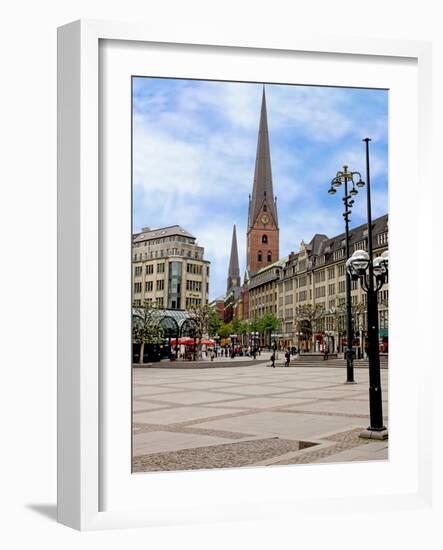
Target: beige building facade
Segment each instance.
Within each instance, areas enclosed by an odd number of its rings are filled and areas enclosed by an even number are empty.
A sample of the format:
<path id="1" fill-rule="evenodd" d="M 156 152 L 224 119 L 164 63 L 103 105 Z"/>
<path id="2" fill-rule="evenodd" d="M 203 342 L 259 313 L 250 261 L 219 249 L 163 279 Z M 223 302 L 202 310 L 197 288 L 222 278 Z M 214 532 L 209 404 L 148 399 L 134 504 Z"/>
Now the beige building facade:
<path id="1" fill-rule="evenodd" d="M 261 269 L 254 275 L 250 279 L 248 284 L 249 292 L 249 319 L 260 318 L 269 313 L 277 316 L 278 310 L 277 306 L 278 302 L 278 288 L 283 266 L 286 264 L 287 258 L 284 258 L 269 265 Z"/>
<path id="2" fill-rule="evenodd" d="M 132 250 L 132 296 L 134 305 L 155 304 L 160 308 L 169 309 L 186 309 L 208 303 L 209 290 L 210 262 L 204 259 L 204 248 L 198 245 L 195 237 L 178 225 L 154 229 L 146 227 L 139 233 L 133 235 Z"/>
<path id="3" fill-rule="evenodd" d="M 346 276 L 345 269 L 345 238 L 344 234 L 332 238 L 317 234 L 308 244 L 302 241 L 298 252 L 292 252 L 281 267 L 280 276 L 276 282 L 277 300 L 277 317 L 280 323 L 278 342 L 280 348 L 295 346 L 305 351 L 323 351 L 326 347 L 331 351 L 341 351 L 346 344 L 345 333 Z M 361 287 L 360 281 L 351 281 L 351 295 L 355 337 L 354 345 L 363 351 L 366 345 L 366 293 Z M 388 351 L 388 310 L 389 288 L 387 281 L 379 291 L 379 327 L 380 349 L 383 353 Z M 373 221 L 373 247 L 374 257 L 378 256 L 388 249 L 388 216 L 386 215 Z M 367 226 L 363 225 L 350 230 L 350 253 L 360 249 L 367 250 Z M 310 315 L 311 319 L 305 319 Z"/>

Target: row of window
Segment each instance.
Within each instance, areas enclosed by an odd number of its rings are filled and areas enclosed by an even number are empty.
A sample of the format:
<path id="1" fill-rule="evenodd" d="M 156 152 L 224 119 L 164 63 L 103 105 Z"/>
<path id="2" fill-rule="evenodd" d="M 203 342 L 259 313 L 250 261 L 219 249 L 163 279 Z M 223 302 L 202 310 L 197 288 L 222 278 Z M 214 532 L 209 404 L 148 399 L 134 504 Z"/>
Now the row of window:
<path id="1" fill-rule="evenodd" d="M 195 241 L 195 239 L 187 238 L 182 236 L 174 235 L 176 236 L 162 237 L 164 238 L 145 240 L 146 241 L 141 241 L 134 243 L 134 247 L 139 247 L 144 246 L 144 247 L 161 244 L 168 242 L 179 242 L 193 244 Z"/>
<path id="2" fill-rule="evenodd" d="M 154 273 L 154 264 L 149 264 L 145 266 L 145 273 L 146 275 L 150 275 Z M 165 264 L 164 262 L 156 264 L 157 270 L 156 268 L 157 273 L 164 273 L 165 271 Z M 143 266 L 136 266 L 134 269 L 134 275 L 137 276 L 142 276 Z"/>
<path id="3" fill-rule="evenodd" d="M 257 256 L 257 260 L 258 262 L 262 262 L 263 260 L 263 255 L 262 251 L 258 251 Z M 267 260 L 268 262 L 272 262 L 272 255 L 271 251 L 268 251 L 267 256 Z"/>
<path id="4" fill-rule="evenodd" d="M 187 280 L 186 283 L 186 288 L 188 291 L 201 292 L 202 288 L 202 283 L 201 281 Z"/>
<path id="5" fill-rule="evenodd" d="M 185 255 L 185 250 L 183 249 L 172 248 L 166 250 L 166 256 L 180 256 L 189 258 L 194 257 L 194 259 L 203 259 L 203 254 L 197 251 L 195 251 L 193 255 L 191 250 L 187 250 Z M 161 258 L 165 256 L 165 250 L 158 250 L 142 253 L 134 253 L 134 261 L 141 261 L 150 259 Z"/>
<path id="6" fill-rule="evenodd" d="M 194 307 L 199 306 L 202 304 L 202 300 L 198 298 L 186 298 L 186 308 Z"/>
<path id="7" fill-rule="evenodd" d="M 153 292 L 154 288 L 154 286 L 153 281 L 146 281 L 145 284 L 145 292 Z M 156 281 L 156 291 L 160 291 L 164 290 L 164 280 L 162 279 Z M 134 293 L 136 294 L 141 293 L 142 289 L 142 283 L 140 282 L 135 282 L 134 285 Z"/>

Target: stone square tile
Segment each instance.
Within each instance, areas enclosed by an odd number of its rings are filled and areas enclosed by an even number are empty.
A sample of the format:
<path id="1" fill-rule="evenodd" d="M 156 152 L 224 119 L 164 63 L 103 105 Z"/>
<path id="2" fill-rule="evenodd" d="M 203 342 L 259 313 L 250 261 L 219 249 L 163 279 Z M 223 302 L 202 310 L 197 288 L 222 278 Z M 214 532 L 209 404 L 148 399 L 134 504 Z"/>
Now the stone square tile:
<path id="1" fill-rule="evenodd" d="M 254 414 L 215 420 L 199 424 L 197 427 L 230 431 L 253 434 L 257 436 L 283 436 L 295 439 L 302 439 L 316 438 L 322 434 L 337 431 L 343 431 L 351 429 L 360 425 L 359 419 L 352 419 L 340 416 L 318 416 L 307 414 L 296 414 L 277 412 L 260 412 Z"/>
<path id="2" fill-rule="evenodd" d="M 230 395 L 213 391 L 198 391 L 190 390 L 186 391 L 162 394 L 158 396 L 158 399 L 172 403 L 189 405 L 210 402 L 214 402 L 229 399 Z"/>
<path id="3" fill-rule="evenodd" d="M 164 431 L 156 431 L 154 432 L 147 432 L 133 435 L 133 456 L 151 453 L 172 451 L 209 445 L 214 445 L 226 443 L 227 439 L 205 435 L 201 435 Z"/>
<path id="4" fill-rule="evenodd" d="M 311 400 L 282 397 L 278 396 L 273 397 L 263 396 L 257 397 L 249 397 L 240 399 L 236 398 L 236 400 L 223 402 L 223 406 L 233 406 L 239 408 L 245 407 L 246 408 L 253 408 L 265 409 L 273 407 L 284 406 L 289 408 L 292 407 L 301 406 L 305 403 L 311 402 Z"/>
<path id="5" fill-rule="evenodd" d="M 337 401 L 322 400 L 314 403 L 311 401 L 310 403 L 300 406 L 296 405 L 295 407 L 290 406 L 289 408 L 300 409 L 307 412 L 326 412 L 331 413 L 356 414 L 367 414 L 369 417 L 369 401 L 354 401 L 346 399 L 342 399 Z"/>
<path id="6" fill-rule="evenodd" d="M 140 423 L 167 424 L 176 423 L 206 418 L 216 416 L 234 413 L 233 409 L 226 409 L 214 407 L 196 406 L 190 406 L 186 407 L 180 406 L 167 409 L 166 408 L 158 411 L 138 413 L 133 413 L 133 418 L 134 422 Z M 241 412 L 240 408 L 237 412 Z"/>

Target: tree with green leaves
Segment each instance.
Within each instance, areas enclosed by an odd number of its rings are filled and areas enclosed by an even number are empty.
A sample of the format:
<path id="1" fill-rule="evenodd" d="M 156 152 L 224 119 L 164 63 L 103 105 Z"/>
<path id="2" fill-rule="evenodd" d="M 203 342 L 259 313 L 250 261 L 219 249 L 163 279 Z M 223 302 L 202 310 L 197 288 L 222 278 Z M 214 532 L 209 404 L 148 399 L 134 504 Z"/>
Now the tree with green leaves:
<path id="1" fill-rule="evenodd" d="M 162 343 L 164 336 L 163 328 L 160 323 L 160 318 L 158 313 L 158 309 L 155 305 L 145 302 L 143 306 L 135 306 L 132 322 L 132 334 L 134 343 L 140 344 L 140 353 L 139 364 L 143 363 L 145 344 L 158 344 Z"/>
<path id="2" fill-rule="evenodd" d="M 303 304 L 305 305 L 300 305 L 295 308 L 295 314 L 294 319 L 298 332 L 305 331 L 313 344 L 314 334 L 319 329 L 321 320 L 325 317 L 326 312 L 325 307 L 321 304 Z"/>
<path id="3" fill-rule="evenodd" d="M 271 337 L 272 333 L 278 329 L 279 325 L 279 321 L 276 316 L 271 313 L 267 313 L 259 319 L 259 332 L 263 334 L 265 338 L 268 342 L 269 347 L 271 343 Z"/>
<path id="4" fill-rule="evenodd" d="M 188 313 L 190 318 L 194 322 L 196 331 L 196 335 L 199 339 L 198 350 L 198 357 L 202 356 L 201 355 L 201 339 L 208 335 L 210 322 L 213 319 L 212 316 L 213 309 L 208 306 L 210 305 L 201 305 L 197 306 L 194 306 L 188 309 Z"/>
<path id="5" fill-rule="evenodd" d="M 208 336 L 210 337 L 214 337 L 218 335 L 222 322 L 219 318 L 219 317 L 217 313 L 214 309 L 210 308 L 208 323 Z"/>
<path id="6" fill-rule="evenodd" d="M 232 323 L 222 323 L 219 330 L 219 334 L 221 338 L 227 338 L 232 334 L 233 328 Z"/>

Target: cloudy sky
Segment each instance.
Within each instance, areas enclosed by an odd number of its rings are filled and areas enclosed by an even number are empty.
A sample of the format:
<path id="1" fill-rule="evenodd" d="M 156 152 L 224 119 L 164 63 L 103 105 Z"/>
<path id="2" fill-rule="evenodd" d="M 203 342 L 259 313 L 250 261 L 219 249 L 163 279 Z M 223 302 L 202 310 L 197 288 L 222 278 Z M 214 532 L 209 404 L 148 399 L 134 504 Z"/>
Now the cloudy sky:
<path id="1" fill-rule="evenodd" d="M 196 236 L 199 244 L 205 247 L 205 254 L 212 264 L 210 299 L 224 295 L 233 223 L 237 224 L 241 274 L 245 267 L 248 196 L 252 188 L 262 92 L 262 85 L 253 83 L 233 83 L 139 77 L 133 79 L 134 172 L 133 176 L 134 232 L 143 226 L 158 227 L 179 224 Z M 387 172 L 388 162 L 388 91 L 266 84 L 266 93 L 274 191 L 277 197 L 280 229 L 280 257 L 297 250 L 301 240 L 309 241 L 315 233 L 324 233 L 331 237 L 344 231 L 340 194 L 329 196 L 327 190 L 331 179 L 344 164 L 365 174 L 364 137 L 371 137 L 371 172 L 373 217 L 388 212 Z M 365 222 L 365 191 L 357 196 L 351 219 L 351 227 Z"/>

